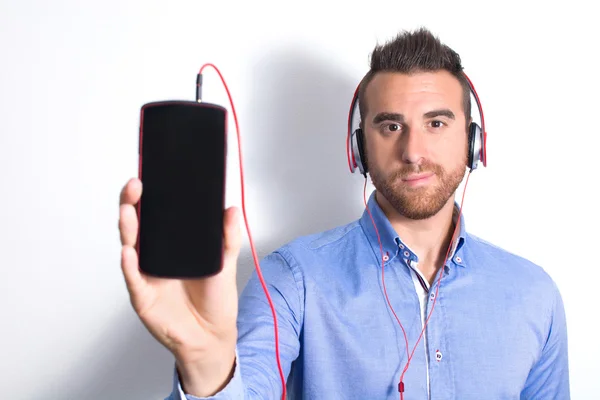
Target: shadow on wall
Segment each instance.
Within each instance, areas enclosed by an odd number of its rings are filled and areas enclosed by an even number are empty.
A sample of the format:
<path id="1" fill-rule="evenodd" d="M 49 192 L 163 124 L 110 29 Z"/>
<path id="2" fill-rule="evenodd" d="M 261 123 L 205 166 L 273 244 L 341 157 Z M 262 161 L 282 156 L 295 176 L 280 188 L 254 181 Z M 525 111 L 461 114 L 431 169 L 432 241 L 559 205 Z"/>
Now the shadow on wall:
<path id="1" fill-rule="evenodd" d="M 362 214 L 362 198 L 364 179 L 360 176 L 352 176 L 348 169 L 345 144 L 346 140 L 348 109 L 358 81 L 352 78 L 332 60 L 321 59 L 299 45 L 270 51 L 258 60 L 251 75 L 257 84 L 253 90 L 251 104 L 247 105 L 246 132 L 250 132 L 251 140 L 243 140 L 245 165 L 253 165 L 246 173 L 246 185 L 256 190 L 252 201 L 260 206 L 265 220 L 250 221 L 253 231 L 264 231 L 262 243 L 255 243 L 260 258 L 298 236 L 322 231 L 352 221 Z M 255 267 L 249 246 L 241 251 L 238 275 L 238 284 L 241 291 Z"/>
<path id="2" fill-rule="evenodd" d="M 170 352 L 156 341 L 146 329 L 128 302 L 127 306 L 117 312 L 114 321 L 106 329 L 99 342 L 80 357 L 81 364 L 74 366 L 70 373 L 70 378 L 66 378 L 63 384 L 58 388 L 57 393 L 45 393 L 40 396 L 55 399 L 65 399 L 98 400 L 102 399 L 157 400 L 166 398 L 171 390 L 174 364 L 174 360 Z"/>
<path id="3" fill-rule="evenodd" d="M 247 187 L 258 190 L 255 199 L 273 223 L 255 228 L 265 230 L 267 239 L 255 243 L 260 258 L 286 242 L 300 235 L 316 232 L 346 223 L 360 216 L 363 181 L 361 177 L 351 176 L 348 170 L 345 149 L 347 110 L 357 82 L 341 74 L 333 62 L 326 62 L 304 52 L 292 49 L 273 52 L 256 64 L 252 77 L 257 82 L 249 112 L 250 117 L 244 121 L 244 132 L 251 132 L 252 140 L 244 140 L 245 165 L 252 165 L 246 172 Z M 114 399 L 164 399 L 171 392 L 174 361 L 172 355 L 150 335 L 128 303 L 111 325 L 107 327 L 101 341 L 80 358 L 84 360 L 70 371 L 74 379 L 66 378 L 58 392 L 50 394 L 50 398 L 95 400 Z M 238 275 L 238 286 L 243 287 L 255 267 L 248 247 L 241 251 Z"/>

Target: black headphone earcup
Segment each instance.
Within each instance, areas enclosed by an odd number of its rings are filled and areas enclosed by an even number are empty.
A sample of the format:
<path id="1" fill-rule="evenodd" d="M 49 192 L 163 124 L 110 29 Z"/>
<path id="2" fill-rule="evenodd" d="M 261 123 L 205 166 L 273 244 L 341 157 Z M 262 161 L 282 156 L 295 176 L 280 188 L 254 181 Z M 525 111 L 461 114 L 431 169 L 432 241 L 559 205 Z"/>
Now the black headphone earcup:
<path id="1" fill-rule="evenodd" d="M 475 126 L 474 128 L 474 123 L 470 123 L 472 124 L 469 124 L 468 145 L 468 155 L 467 168 L 472 169 L 474 154 L 474 142 L 475 142 L 474 138 L 475 132 L 474 133 Z"/>
<path id="2" fill-rule="evenodd" d="M 471 123 L 469 126 L 468 149 L 468 167 L 472 170 L 476 169 L 480 160 L 481 160 L 482 154 L 483 139 L 482 132 L 481 128 L 475 123 Z"/>
<path id="3" fill-rule="evenodd" d="M 362 129 L 358 128 L 356 131 L 356 137 L 359 159 L 358 157 L 357 163 L 362 164 L 362 168 L 358 167 L 363 171 L 361 171 L 365 176 L 368 172 L 367 163 L 367 157 L 365 149 L 364 140 L 364 135 Z"/>

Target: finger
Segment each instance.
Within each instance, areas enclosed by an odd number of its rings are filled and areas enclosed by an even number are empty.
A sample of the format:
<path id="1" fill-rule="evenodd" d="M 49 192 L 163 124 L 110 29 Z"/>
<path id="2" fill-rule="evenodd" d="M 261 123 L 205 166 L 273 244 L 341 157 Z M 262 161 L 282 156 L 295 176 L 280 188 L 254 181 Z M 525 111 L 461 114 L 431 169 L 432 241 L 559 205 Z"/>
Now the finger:
<path id="1" fill-rule="evenodd" d="M 131 205 L 137 204 L 141 196 L 142 190 L 142 185 L 141 181 L 137 178 L 131 178 L 122 189 L 120 193 L 120 204 L 133 204 Z"/>
<path id="2" fill-rule="evenodd" d="M 134 248 L 130 246 L 123 246 L 121 256 L 121 267 L 127 287 L 130 294 L 131 300 L 134 305 L 142 290 L 145 281 L 139 269 L 138 257 Z"/>
<path id="3" fill-rule="evenodd" d="M 240 251 L 241 243 L 240 214 L 239 210 L 235 207 L 231 207 L 224 211 L 224 269 L 232 268 L 235 269 Z"/>
<path id="4" fill-rule="evenodd" d="M 135 207 L 130 204 L 122 204 L 120 206 L 119 227 L 121 244 L 128 246 L 135 246 L 137 240 L 138 230 L 138 219 Z"/>

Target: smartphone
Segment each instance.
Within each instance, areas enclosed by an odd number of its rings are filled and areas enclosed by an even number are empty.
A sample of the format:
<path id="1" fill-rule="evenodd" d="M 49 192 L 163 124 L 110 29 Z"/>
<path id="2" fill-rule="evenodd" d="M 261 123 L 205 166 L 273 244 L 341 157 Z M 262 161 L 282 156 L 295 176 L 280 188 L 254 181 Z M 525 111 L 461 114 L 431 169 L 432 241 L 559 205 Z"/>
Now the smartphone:
<path id="1" fill-rule="evenodd" d="M 139 177 L 143 186 L 141 198 L 137 205 L 139 228 L 136 246 L 139 258 L 139 265 L 142 272 L 152 276 L 177 279 L 198 278 L 214 275 L 221 270 L 223 254 L 223 215 L 225 204 L 225 187 L 227 142 L 226 138 L 227 120 L 227 110 L 219 105 L 190 101 L 163 101 L 144 104 L 141 108 L 139 135 Z"/>

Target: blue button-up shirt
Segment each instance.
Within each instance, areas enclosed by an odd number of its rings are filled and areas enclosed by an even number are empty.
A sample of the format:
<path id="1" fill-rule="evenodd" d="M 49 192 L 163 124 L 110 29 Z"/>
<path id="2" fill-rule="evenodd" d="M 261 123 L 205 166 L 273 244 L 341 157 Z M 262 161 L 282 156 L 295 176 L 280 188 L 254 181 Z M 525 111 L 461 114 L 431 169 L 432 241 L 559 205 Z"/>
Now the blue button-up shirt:
<path id="1" fill-rule="evenodd" d="M 428 399 L 493 400 L 509 399 L 570 400 L 566 324 L 563 303 L 556 285 L 546 272 L 534 263 L 491 244 L 465 231 L 464 216 L 461 216 L 459 234 L 452 253 L 439 273 L 443 274 L 434 310 L 404 377 L 404 400 Z M 261 260 L 261 269 L 277 312 L 282 366 L 288 379 L 287 390 L 289 399 L 332 400 L 399 399 L 398 382 L 407 359 L 404 336 L 384 297 L 381 275 L 381 249 L 370 217 L 366 210 L 360 219 L 329 231 L 297 238 Z M 238 323 L 237 361 L 233 377 L 225 389 L 209 399 L 280 399 L 282 391 L 275 353 L 272 313 L 255 271 L 240 297 Z M 398 236 L 377 203 L 373 192 L 368 204 L 380 234 L 385 258 L 385 285 L 391 303 L 406 331 L 411 352 L 422 330 L 423 317 L 411 262 L 418 263 L 418 257 Z M 176 371 L 170 399 L 199 399 L 183 393 Z M 428 315 L 431 309 L 438 275 L 422 305 Z"/>

